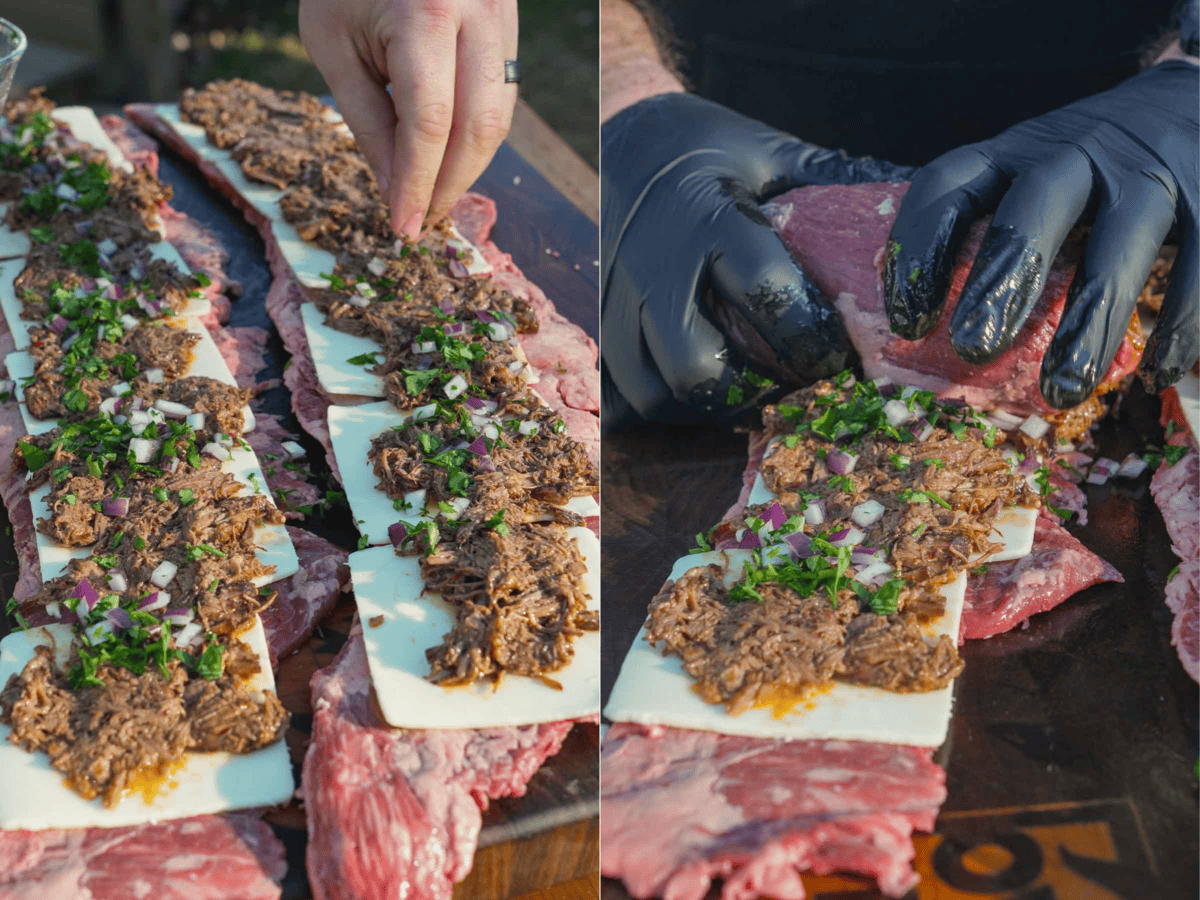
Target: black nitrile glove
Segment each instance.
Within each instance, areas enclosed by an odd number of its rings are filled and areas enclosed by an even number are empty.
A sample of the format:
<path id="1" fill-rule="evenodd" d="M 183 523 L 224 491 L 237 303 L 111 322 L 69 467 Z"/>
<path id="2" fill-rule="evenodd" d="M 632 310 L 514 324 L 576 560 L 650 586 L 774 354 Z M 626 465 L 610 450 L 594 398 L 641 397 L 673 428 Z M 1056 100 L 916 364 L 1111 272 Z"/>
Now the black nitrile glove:
<path id="1" fill-rule="evenodd" d="M 643 100 L 613 117 L 602 128 L 602 342 L 605 429 L 632 419 L 632 412 L 656 421 L 732 420 L 768 391 L 759 378 L 744 375 L 747 362 L 777 377 L 818 377 L 842 369 L 850 349 L 838 314 L 795 263 L 757 204 L 794 186 L 905 180 L 912 171 L 882 161 L 858 160 L 804 142 L 693 95 L 675 93 Z"/>
<path id="2" fill-rule="evenodd" d="M 1010 128 L 993 139 L 953 150 L 918 171 L 893 226 L 884 276 L 885 303 L 893 331 L 912 340 L 925 334 L 937 323 L 960 238 L 979 214 L 996 211 L 951 320 L 951 342 L 960 357 L 975 364 L 994 360 L 1011 345 L 1044 286 L 1046 274 L 1066 234 L 1081 217 L 1093 224 L 1082 262 L 1071 285 L 1064 314 L 1042 363 L 1039 389 L 1056 409 L 1078 405 L 1092 394 L 1114 358 L 1159 249 L 1174 224 L 1178 229 L 1179 251 L 1158 323 L 1142 358 L 1141 373 L 1151 391 L 1173 384 L 1195 363 L 1200 347 L 1200 296 L 1197 279 L 1200 251 L 1197 218 L 1200 154 L 1198 107 L 1200 73 L 1192 63 L 1176 60 L 1153 66 L 1114 88 Z"/>

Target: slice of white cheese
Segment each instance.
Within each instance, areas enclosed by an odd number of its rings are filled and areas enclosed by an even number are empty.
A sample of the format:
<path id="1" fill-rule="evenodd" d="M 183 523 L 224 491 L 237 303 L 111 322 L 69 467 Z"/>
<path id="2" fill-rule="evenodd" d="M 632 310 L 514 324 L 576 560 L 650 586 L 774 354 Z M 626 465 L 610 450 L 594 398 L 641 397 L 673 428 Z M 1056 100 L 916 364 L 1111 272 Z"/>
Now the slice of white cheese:
<path id="1" fill-rule="evenodd" d="M 255 531 L 256 548 L 255 557 L 265 565 L 275 565 L 275 572 L 256 577 L 253 582 L 260 587 L 289 577 L 299 571 L 299 562 L 285 525 L 259 525 Z M 36 536 L 41 576 L 44 582 L 63 574 L 69 560 L 87 558 L 91 553 L 91 547 L 70 548 L 60 544 L 38 530 Z M 222 464 L 222 469 L 244 485 L 243 495 L 267 492 L 266 481 L 254 452 L 248 448 L 236 447 L 230 451 L 230 459 Z M 48 502 L 50 488 L 46 483 L 29 493 L 35 520 L 50 517 L 51 511 Z M 274 505 L 274 498 L 267 493 L 268 497 Z"/>
<path id="2" fill-rule="evenodd" d="M 170 320 L 198 336 L 200 341 L 192 348 L 192 360 L 187 375 L 202 375 L 212 378 L 232 387 L 237 387 L 236 381 L 207 328 L 197 318 Z M 32 355 L 27 352 L 14 352 L 4 358 L 9 377 L 17 381 L 16 393 L 25 427 L 30 434 L 41 434 L 57 428 L 57 421 L 34 418 L 24 403 L 22 380 L 33 376 L 35 363 Z M 244 432 L 251 432 L 255 426 L 255 417 L 247 404 L 243 409 Z"/>
<path id="3" fill-rule="evenodd" d="M 0 725 L 0 816 L 0 829 L 45 829 L 126 826 L 287 802 L 293 794 L 294 784 L 288 750 L 284 739 L 249 754 L 209 753 L 188 753 L 182 766 L 170 773 L 149 799 L 141 793 L 126 794 L 114 808 L 106 809 L 100 799 L 88 801 L 65 785 L 62 774 L 52 768 L 45 752 L 28 753 L 9 742 L 10 727 Z M 33 657 L 35 646 L 53 643 L 64 656 L 70 637 L 68 626 L 51 626 L 11 634 L 0 643 L 0 683 L 5 683 Z M 257 622 L 243 637 L 260 660 L 262 671 L 249 682 L 255 690 L 275 689 L 262 622 Z"/>
<path id="4" fill-rule="evenodd" d="M 69 106 L 55 108 L 51 114 L 54 119 L 67 127 L 75 138 L 105 153 L 111 166 L 131 173 L 134 168 L 132 164 L 104 129 L 92 108 L 83 106 Z"/>
<path id="5" fill-rule="evenodd" d="M 12 202 L 2 202 L 0 206 L 0 258 L 5 259 L 17 258 L 21 260 L 22 266 L 13 273 L 13 277 L 20 272 L 25 258 L 31 250 L 31 239 L 25 231 L 12 231 L 4 223 Z"/>
<path id="6" fill-rule="evenodd" d="M 993 541 L 1004 545 L 1003 549 L 988 557 L 988 562 L 997 562 L 1020 559 L 1028 555 L 1032 550 L 1038 512 L 1036 508 L 1013 506 L 1003 510 L 995 519 Z M 777 499 L 777 495 L 767 488 L 760 469 L 757 473 L 746 505 L 768 504 Z M 781 438 L 773 438 L 764 452 L 764 459 L 768 458 Z"/>
<path id="7" fill-rule="evenodd" d="M 835 682 L 833 686 L 797 703 L 793 711 L 779 717 L 769 708 L 756 708 L 735 716 L 727 714 L 722 706 L 706 703 L 691 689 L 694 683 L 677 656 L 665 657 L 646 640 L 644 625 L 623 663 L 604 713 L 610 720 L 662 725 L 766 738 L 859 740 L 936 747 L 945 741 L 953 702 L 953 684 L 933 692 L 905 694 Z M 675 581 L 690 569 L 714 563 L 726 567 L 728 583 L 737 581 L 752 550 L 727 550 L 690 555 L 676 562 L 669 577 Z M 966 574 L 961 572 L 957 579 L 941 589 L 946 601 L 946 612 L 925 630 L 929 638 L 944 634 L 956 641 L 965 594 Z"/>
<path id="8" fill-rule="evenodd" d="M 372 439 L 389 428 L 405 423 L 410 416 L 383 402 L 353 406 L 330 405 L 328 412 L 328 424 L 335 457 L 338 461 L 348 501 L 360 532 L 373 544 L 388 544 L 387 528 L 400 520 L 416 523 L 429 518 L 420 514 L 424 503 L 424 491 L 412 491 L 406 498 L 412 509 L 397 511 L 393 502 L 378 485 L 378 479 L 367 459 Z M 592 496 L 573 498 L 565 505 L 566 509 L 584 517 L 599 516 L 599 506 Z"/>
<path id="9" fill-rule="evenodd" d="M 376 354 L 375 359 L 381 361 L 383 357 L 381 346 L 370 338 L 347 334 L 333 328 L 326 323 L 324 314 L 312 302 L 304 302 L 300 308 L 310 352 L 321 388 L 333 395 L 353 395 L 367 397 L 385 397 L 383 378 L 369 371 L 372 366 L 350 363 L 350 359 L 366 354 Z"/>
<path id="10" fill-rule="evenodd" d="M 430 668 L 425 656 L 426 648 L 437 646 L 453 627 L 454 618 L 450 607 L 437 594 L 425 593 L 417 557 L 398 557 L 389 546 L 352 553 L 349 562 L 375 696 L 385 721 L 396 727 L 425 728 L 477 728 L 521 725 L 594 715 L 599 707 L 600 633 L 589 631 L 574 639 L 575 657 L 564 669 L 548 674 L 563 687 L 557 690 L 531 677 L 505 676 L 498 687 L 481 683 L 465 687 L 445 688 L 426 680 Z M 570 528 L 569 533 L 576 540 L 587 564 L 586 587 L 590 595 L 589 609 L 599 609 L 600 546 L 596 536 L 586 528 Z"/>

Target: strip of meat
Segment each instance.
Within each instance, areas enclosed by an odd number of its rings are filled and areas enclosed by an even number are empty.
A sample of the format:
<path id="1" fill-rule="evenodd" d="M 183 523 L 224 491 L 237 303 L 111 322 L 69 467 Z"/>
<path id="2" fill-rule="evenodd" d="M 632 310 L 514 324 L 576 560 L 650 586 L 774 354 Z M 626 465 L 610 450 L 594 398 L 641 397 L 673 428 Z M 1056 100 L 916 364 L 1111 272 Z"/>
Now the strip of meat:
<path id="1" fill-rule="evenodd" d="M 1179 461 L 1170 466 L 1165 460 L 1151 479 L 1150 488 L 1172 541 L 1172 549 L 1182 562 L 1166 586 L 1166 601 L 1175 617 L 1172 628 L 1172 642 L 1185 669 L 1192 678 L 1200 682 L 1200 569 L 1200 523 L 1197 519 L 1197 510 L 1200 506 L 1200 456 L 1195 449 L 1189 449 Z M 1188 431 L 1184 429 L 1179 435 L 1181 444 L 1186 443 Z"/>
<path id="2" fill-rule="evenodd" d="M 960 628 L 959 642 L 969 639 L 988 638 L 1012 629 L 1033 615 L 1053 608 L 1080 591 L 1103 582 L 1124 582 L 1123 576 L 1111 565 L 1091 552 L 1058 523 L 1054 515 L 1043 509 L 1039 514 L 1031 554 L 1019 560 L 988 564 L 984 573 L 969 577 Z"/>
<path id="3" fill-rule="evenodd" d="M 316 626 L 335 605 L 342 591 L 348 589 L 349 573 L 346 567 L 348 552 L 301 528 L 288 526 L 288 531 L 300 563 L 300 569 L 296 574 L 274 585 L 279 594 L 276 601 L 260 615 L 266 633 L 272 666 L 296 651 L 309 637 Z"/>
<path id="4" fill-rule="evenodd" d="M 772 219 L 783 240 L 812 279 L 836 303 L 869 378 L 888 376 L 894 381 L 937 391 L 941 396 L 961 398 L 982 411 L 1000 407 L 1018 415 L 1053 412 L 1041 396 L 1037 385 L 1041 359 L 1058 324 L 1080 253 L 1079 232 L 1073 232 L 1051 266 L 1046 287 L 1011 349 L 994 363 L 972 366 L 956 356 L 950 344 L 948 331 L 951 314 L 989 220 L 977 221 L 965 240 L 954 267 L 951 290 L 937 327 L 921 340 L 907 341 L 891 334 L 883 306 L 880 276 L 881 257 L 895 216 L 908 187 L 907 183 L 801 188 L 773 200 Z M 1142 351 L 1136 318 L 1102 384 L 1111 385 L 1133 371 Z"/>
<path id="5" fill-rule="evenodd" d="M 283 845 L 261 819 L 243 814 L 172 820 L 164 823 L 112 829 L 97 828 L 36 831 L 0 831 L 0 900 L 82 900 L 87 897 L 108 900 L 223 900 L 235 896 L 240 900 L 280 900 L 280 883 L 286 870 Z"/>
<path id="6" fill-rule="evenodd" d="M 521 727 L 466 730 L 391 730 L 375 714 L 360 624 L 355 623 L 348 642 L 332 665 L 313 674 L 313 739 L 305 758 L 302 781 L 309 828 L 308 875 L 315 900 L 371 900 L 404 896 L 413 900 L 449 900 L 453 883 L 469 873 L 481 824 L 480 812 L 490 798 L 523 795 L 526 784 L 547 757 L 556 752 L 573 724 L 568 721 Z"/>
<path id="7" fill-rule="evenodd" d="M 622 723 L 611 726 L 602 749 L 601 873 L 622 879 L 632 896 L 701 900 L 715 877 L 723 877 L 722 900 L 768 896 L 782 900 L 801 900 L 805 893 L 798 874 L 806 869 L 821 873 L 837 869 L 874 873 L 885 896 L 902 897 L 914 884 L 912 830 L 930 830 L 946 794 L 944 771 L 932 762 L 929 749 L 859 742 L 765 740 L 661 727 L 650 728 Z"/>

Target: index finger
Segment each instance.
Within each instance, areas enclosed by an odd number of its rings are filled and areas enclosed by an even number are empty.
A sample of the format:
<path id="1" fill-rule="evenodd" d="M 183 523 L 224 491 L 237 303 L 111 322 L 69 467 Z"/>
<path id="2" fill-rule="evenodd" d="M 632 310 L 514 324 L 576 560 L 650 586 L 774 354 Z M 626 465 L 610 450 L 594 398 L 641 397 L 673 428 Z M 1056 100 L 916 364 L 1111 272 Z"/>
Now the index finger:
<path id="1" fill-rule="evenodd" d="M 402 235 L 414 240 L 418 237 L 427 213 L 453 123 L 457 34 L 459 23 L 456 12 L 446 8 L 425 8 L 416 12 L 406 24 L 401 35 L 387 46 L 387 62 L 397 120 L 390 195 L 393 227 Z"/>

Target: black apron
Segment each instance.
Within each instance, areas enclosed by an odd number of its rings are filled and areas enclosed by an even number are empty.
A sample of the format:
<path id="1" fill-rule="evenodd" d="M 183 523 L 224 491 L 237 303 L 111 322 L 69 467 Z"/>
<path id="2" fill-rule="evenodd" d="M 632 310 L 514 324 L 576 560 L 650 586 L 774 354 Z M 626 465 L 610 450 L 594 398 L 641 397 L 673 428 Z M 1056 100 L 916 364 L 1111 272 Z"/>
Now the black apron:
<path id="1" fill-rule="evenodd" d="M 815 143 L 918 166 L 955 147 L 993 136 L 1008 126 L 1108 88 L 1138 72 L 1140 51 L 1169 27 L 1177 0 L 923 0 L 908 3 L 879 0 L 773 0 L 738 3 L 727 0 L 658 0 L 677 38 L 687 80 L 696 93 Z"/>

